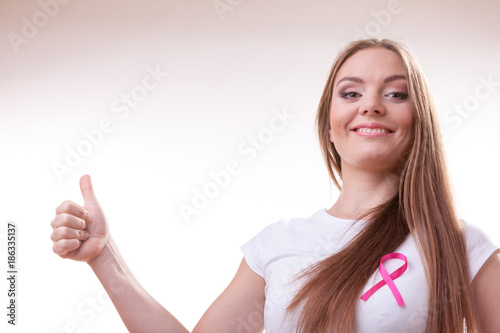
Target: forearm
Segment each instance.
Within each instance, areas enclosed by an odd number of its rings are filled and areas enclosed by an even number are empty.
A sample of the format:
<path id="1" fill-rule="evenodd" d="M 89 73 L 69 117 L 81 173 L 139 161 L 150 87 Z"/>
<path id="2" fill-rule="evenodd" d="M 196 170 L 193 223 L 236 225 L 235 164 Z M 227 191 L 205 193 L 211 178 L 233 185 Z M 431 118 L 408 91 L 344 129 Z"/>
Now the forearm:
<path id="1" fill-rule="evenodd" d="M 180 322 L 153 298 L 140 284 L 133 275 L 122 258 L 114 241 L 110 238 L 107 245 L 104 249 L 102 254 L 95 260 L 89 264 L 105 289 L 127 328 L 131 332 L 159 332 L 184 333 L 188 332 Z"/>

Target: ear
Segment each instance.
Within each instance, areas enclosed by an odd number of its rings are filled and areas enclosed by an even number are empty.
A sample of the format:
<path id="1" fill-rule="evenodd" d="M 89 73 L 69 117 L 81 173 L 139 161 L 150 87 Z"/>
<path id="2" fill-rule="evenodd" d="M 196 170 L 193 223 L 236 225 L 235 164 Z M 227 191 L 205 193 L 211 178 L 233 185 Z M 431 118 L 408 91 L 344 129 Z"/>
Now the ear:
<path id="1" fill-rule="evenodd" d="M 328 130 L 330 142 L 334 143 L 332 142 L 334 142 L 333 137 L 332 130 L 330 129 Z"/>

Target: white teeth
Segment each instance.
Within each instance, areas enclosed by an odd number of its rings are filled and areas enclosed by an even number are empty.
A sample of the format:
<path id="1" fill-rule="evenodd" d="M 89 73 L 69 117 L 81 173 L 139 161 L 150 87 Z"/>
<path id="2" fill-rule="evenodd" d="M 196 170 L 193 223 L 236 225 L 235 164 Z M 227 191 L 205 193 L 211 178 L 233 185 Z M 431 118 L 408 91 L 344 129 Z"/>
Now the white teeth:
<path id="1" fill-rule="evenodd" d="M 378 128 L 360 128 L 356 129 L 357 132 L 374 133 L 389 133 L 389 131 L 384 129 Z"/>

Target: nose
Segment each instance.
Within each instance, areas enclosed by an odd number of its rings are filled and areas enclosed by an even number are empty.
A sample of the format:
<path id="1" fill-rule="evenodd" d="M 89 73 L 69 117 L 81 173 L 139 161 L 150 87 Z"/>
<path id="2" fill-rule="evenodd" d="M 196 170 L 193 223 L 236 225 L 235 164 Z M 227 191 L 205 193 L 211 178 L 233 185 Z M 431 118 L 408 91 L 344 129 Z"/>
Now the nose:
<path id="1" fill-rule="evenodd" d="M 359 108 L 359 113 L 362 115 L 368 116 L 385 115 L 386 111 L 384 106 L 381 102 L 377 96 L 366 96 L 366 94 L 364 100 L 361 104 Z"/>

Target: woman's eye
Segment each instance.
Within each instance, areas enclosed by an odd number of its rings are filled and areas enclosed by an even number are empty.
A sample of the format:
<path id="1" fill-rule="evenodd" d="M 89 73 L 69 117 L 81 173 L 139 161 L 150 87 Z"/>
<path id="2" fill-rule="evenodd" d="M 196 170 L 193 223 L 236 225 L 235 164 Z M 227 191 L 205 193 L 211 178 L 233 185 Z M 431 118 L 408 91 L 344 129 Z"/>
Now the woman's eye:
<path id="1" fill-rule="evenodd" d="M 346 91 L 348 92 L 343 92 L 339 95 L 343 98 L 356 98 L 360 96 L 361 96 L 358 92 L 352 91 Z"/>
<path id="2" fill-rule="evenodd" d="M 408 98 L 408 94 L 403 92 L 392 92 L 386 95 L 387 96 L 393 98 L 399 99 L 402 100 L 406 100 Z"/>

